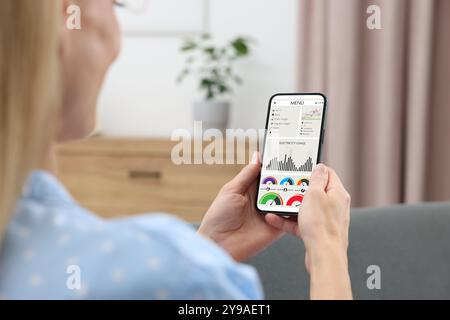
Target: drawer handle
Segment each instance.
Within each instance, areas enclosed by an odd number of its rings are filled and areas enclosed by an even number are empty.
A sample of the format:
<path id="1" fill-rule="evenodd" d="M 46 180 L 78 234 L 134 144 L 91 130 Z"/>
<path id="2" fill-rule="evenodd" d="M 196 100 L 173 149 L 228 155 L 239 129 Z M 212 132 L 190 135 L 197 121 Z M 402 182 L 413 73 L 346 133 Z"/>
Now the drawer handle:
<path id="1" fill-rule="evenodd" d="M 163 174 L 159 171 L 154 171 L 134 170 L 130 170 L 129 173 L 129 178 L 132 179 L 161 179 L 162 175 Z"/>

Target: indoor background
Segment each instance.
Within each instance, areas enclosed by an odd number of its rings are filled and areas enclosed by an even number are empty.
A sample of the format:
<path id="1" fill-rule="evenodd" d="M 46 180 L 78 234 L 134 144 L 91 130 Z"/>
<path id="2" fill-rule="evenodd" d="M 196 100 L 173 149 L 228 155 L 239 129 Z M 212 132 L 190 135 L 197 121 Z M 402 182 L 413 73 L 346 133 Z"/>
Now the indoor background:
<path id="1" fill-rule="evenodd" d="M 225 42 L 237 36 L 252 38 L 251 55 L 237 63 L 236 70 L 244 82 L 226 97 L 232 102 L 229 128 L 264 128 L 269 97 L 278 92 L 323 92 L 330 98 L 324 162 L 338 171 L 352 196 L 354 207 L 382 206 L 394 203 L 450 200 L 450 127 L 447 123 L 450 119 L 450 1 L 446 0 L 214 0 L 150 0 L 145 9 L 118 11 L 124 34 L 121 54 L 108 76 L 100 101 L 98 135 L 109 142 L 93 141 L 63 149 L 62 176 L 69 188 L 86 206 L 106 215 L 161 210 L 178 213 L 184 211 L 189 212 L 188 219 L 197 219 L 223 183 L 238 171 L 237 167 L 206 169 L 199 168 L 183 169 L 173 173 L 167 160 L 170 150 L 164 141 L 168 141 L 173 131 L 180 128 L 191 129 L 193 125 L 192 103 L 201 98 L 195 78 L 178 85 L 176 79 L 183 67 L 186 57 L 179 51 L 184 39 L 209 32 L 217 42 Z M 163 189 L 176 180 L 193 187 L 184 189 L 185 197 L 177 206 L 168 187 L 164 193 L 149 194 L 150 190 Z M 381 30 L 367 28 L 369 5 L 377 5 L 381 10 Z M 128 189 L 133 195 L 122 197 L 128 203 L 115 203 L 116 195 L 128 192 L 119 175 L 122 168 L 127 168 L 126 177 L 134 180 Z M 94 190 L 81 190 L 83 173 L 96 186 Z M 119 157 L 116 167 L 104 168 L 104 157 Z M 200 195 L 203 188 L 209 192 L 206 198 Z M 143 203 L 154 196 L 160 201 Z M 217 179 L 211 188 L 208 180 Z M 92 172 L 98 172 L 98 178 L 92 177 Z M 113 204 L 115 209 L 106 209 Z"/>

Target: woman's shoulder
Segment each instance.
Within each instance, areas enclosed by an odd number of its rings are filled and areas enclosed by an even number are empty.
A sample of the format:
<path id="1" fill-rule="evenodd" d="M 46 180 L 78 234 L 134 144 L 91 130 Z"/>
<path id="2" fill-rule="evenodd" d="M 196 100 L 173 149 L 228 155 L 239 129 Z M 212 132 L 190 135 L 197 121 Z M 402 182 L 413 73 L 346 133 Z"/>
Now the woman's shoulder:
<path id="1" fill-rule="evenodd" d="M 147 214 L 131 218 L 104 221 L 85 224 L 70 217 L 62 224 L 47 223 L 30 225 L 26 223 L 13 223 L 8 231 L 1 262 L 2 274 L 0 278 L 0 288 L 12 288 L 14 298 L 46 298 L 121 299 L 238 299 L 261 298 L 261 289 L 256 272 L 251 267 L 236 263 L 220 247 L 196 234 L 194 227 L 176 218 L 162 214 Z M 74 270 L 81 273 L 79 288 L 72 289 L 66 286 Z M 22 290 L 28 286 L 35 289 L 30 291 Z M 4 295 L 9 296 L 8 290 Z"/>
<path id="2" fill-rule="evenodd" d="M 45 184 L 40 183 L 39 194 L 35 190 L 23 197 L 7 231 L 1 261 L 0 289 L 11 287 L 13 297 L 22 298 L 44 297 L 53 298 L 123 298 L 146 299 L 171 298 L 176 299 L 207 298 L 260 298 L 259 281 L 253 268 L 235 263 L 220 247 L 196 234 L 196 227 L 172 216 L 164 214 L 148 214 L 106 221 L 97 217 L 74 202 L 64 190 L 59 190 L 57 185 L 50 185 L 56 182 L 50 178 Z M 81 271 L 80 288 L 73 290 L 66 286 L 72 270 Z M 35 290 L 20 290 L 32 286 Z"/>

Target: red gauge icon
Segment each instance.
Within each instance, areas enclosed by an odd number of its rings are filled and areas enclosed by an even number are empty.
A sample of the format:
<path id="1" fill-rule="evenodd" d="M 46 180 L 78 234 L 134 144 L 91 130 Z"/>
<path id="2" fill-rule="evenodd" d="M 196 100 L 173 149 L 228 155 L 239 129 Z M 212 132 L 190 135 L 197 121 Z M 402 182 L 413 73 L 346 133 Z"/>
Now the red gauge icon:
<path id="1" fill-rule="evenodd" d="M 302 195 L 296 195 L 292 197 L 287 201 L 287 206 L 299 207 L 302 204 L 304 196 Z"/>

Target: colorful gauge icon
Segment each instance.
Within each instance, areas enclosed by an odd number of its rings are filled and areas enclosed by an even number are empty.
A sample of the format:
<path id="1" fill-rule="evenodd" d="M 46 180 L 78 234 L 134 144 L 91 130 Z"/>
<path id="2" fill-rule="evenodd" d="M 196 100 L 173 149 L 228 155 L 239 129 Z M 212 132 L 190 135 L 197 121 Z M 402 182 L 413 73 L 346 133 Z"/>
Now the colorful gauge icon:
<path id="1" fill-rule="evenodd" d="M 287 206 L 298 207 L 302 204 L 304 196 L 299 194 L 300 195 L 295 195 L 288 199 L 287 204 Z"/>
<path id="2" fill-rule="evenodd" d="M 275 193 L 267 193 L 260 199 L 259 204 L 264 205 L 270 206 L 279 205 L 283 205 L 283 201 L 282 197 Z"/>
<path id="3" fill-rule="evenodd" d="M 289 177 L 285 177 L 287 178 L 282 179 L 280 183 L 280 185 L 294 185 L 295 183 L 293 179 Z"/>
<path id="4" fill-rule="evenodd" d="M 298 180 L 297 184 L 300 188 L 300 190 L 299 190 L 302 194 L 306 193 L 307 190 L 309 186 L 309 179 L 305 178 L 301 178 L 303 179 Z"/>
<path id="5" fill-rule="evenodd" d="M 263 180 L 262 184 L 265 185 L 276 185 L 277 183 L 277 182 L 276 178 L 272 177 L 267 177 Z"/>
<path id="6" fill-rule="evenodd" d="M 302 178 L 298 180 L 297 185 L 300 186 L 308 187 L 310 182 L 309 183 L 309 179 L 305 178 Z"/>

